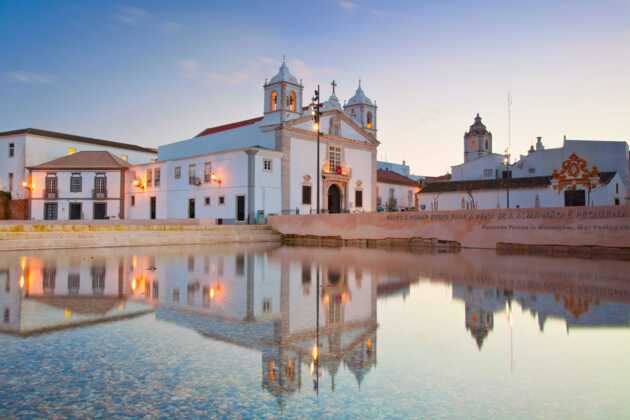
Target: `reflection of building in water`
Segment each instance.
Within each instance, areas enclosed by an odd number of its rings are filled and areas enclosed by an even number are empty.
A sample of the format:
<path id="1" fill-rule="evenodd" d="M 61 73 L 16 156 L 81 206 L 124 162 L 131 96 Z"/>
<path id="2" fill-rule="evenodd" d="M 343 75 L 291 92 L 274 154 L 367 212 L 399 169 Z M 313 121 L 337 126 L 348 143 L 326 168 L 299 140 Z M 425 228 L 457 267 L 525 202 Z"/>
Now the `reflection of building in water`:
<path id="1" fill-rule="evenodd" d="M 565 320 L 567 331 L 572 327 L 630 326 L 630 305 L 622 303 L 603 301 L 585 295 L 557 294 L 534 294 L 522 292 L 517 292 L 515 298 L 524 310 L 528 311 L 532 316 L 537 318 L 540 331 L 544 331 L 544 324 L 548 318 Z"/>
<path id="2" fill-rule="evenodd" d="M 103 253 L 90 256 L 68 256 L 55 253 L 45 253 L 40 256 L 19 256 L 8 254 L 0 258 L 0 282 L 4 286 L 0 292 L 0 308 L 3 316 L 0 330 L 25 335 L 67 327 L 130 316 L 146 312 L 150 307 L 139 303 L 128 305 L 127 298 L 128 293 L 124 276 L 124 257 Z"/>
<path id="3" fill-rule="evenodd" d="M 465 319 L 466 329 L 471 333 L 480 350 L 485 340 L 494 327 L 494 315 L 507 309 L 511 311 L 513 301 L 518 302 L 522 309 L 529 312 L 533 317 L 537 317 L 540 331 L 544 332 L 544 324 L 548 318 L 565 320 L 567 331 L 572 327 L 584 327 L 615 326 L 630 327 L 630 305 L 626 303 L 603 301 L 585 294 L 565 294 L 537 293 L 521 291 L 504 291 L 494 288 L 474 288 L 470 286 L 453 285 L 453 299 L 463 300 L 465 304 Z"/>
<path id="4" fill-rule="evenodd" d="M 310 383 L 317 370 L 334 390 L 336 376 L 342 367 L 352 373 L 359 384 L 376 362 L 376 283 L 371 273 L 349 266 L 320 261 L 320 296 L 317 302 L 317 265 L 315 261 L 303 257 L 299 250 L 282 249 L 265 252 L 201 256 L 170 255 L 156 257 L 154 263 L 155 269 L 148 272 L 142 268 L 151 265 L 138 256 L 131 266 L 132 277 L 136 282 L 136 290 L 139 295 L 151 291 L 158 285 L 159 295 L 148 293 L 149 299 L 161 305 L 156 312 L 158 319 L 167 320 L 196 330 L 205 336 L 260 351 L 262 360 L 262 387 L 277 397 L 280 404 L 290 395 L 301 390 L 307 377 L 306 389 L 311 389 Z M 319 336 L 317 336 L 316 314 L 317 304 L 320 312 Z M 319 338 L 320 350 L 315 358 L 313 352 Z"/>
<path id="5" fill-rule="evenodd" d="M 512 293 L 508 291 L 501 291 L 491 288 L 474 288 L 465 286 L 453 285 L 453 299 L 463 300 L 465 303 L 465 322 L 466 328 L 475 340 L 479 349 L 481 350 L 484 342 L 489 333 L 494 327 L 494 313 L 503 311 L 511 298 Z"/>

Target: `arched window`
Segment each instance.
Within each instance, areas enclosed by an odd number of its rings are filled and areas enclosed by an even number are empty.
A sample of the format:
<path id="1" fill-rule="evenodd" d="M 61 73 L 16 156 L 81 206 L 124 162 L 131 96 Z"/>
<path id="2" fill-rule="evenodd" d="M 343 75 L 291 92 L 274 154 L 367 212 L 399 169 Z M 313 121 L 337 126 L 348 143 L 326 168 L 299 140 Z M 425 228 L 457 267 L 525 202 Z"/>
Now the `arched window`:
<path id="1" fill-rule="evenodd" d="M 372 129 L 373 127 L 373 119 L 372 114 L 369 110 L 367 113 L 367 127 L 368 129 Z"/>
<path id="2" fill-rule="evenodd" d="M 270 99 L 271 102 L 270 107 L 271 112 L 275 112 L 277 109 L 277 107 L 278 95 L 276 91 L 272 91 Z"/>
<path id="3" fill-rule="evenodd" d="M 289 103 L 290 111 L 295 112 L 296 112 L 296 92 L 292 90 L 290 94 L 290 101 Z"/>

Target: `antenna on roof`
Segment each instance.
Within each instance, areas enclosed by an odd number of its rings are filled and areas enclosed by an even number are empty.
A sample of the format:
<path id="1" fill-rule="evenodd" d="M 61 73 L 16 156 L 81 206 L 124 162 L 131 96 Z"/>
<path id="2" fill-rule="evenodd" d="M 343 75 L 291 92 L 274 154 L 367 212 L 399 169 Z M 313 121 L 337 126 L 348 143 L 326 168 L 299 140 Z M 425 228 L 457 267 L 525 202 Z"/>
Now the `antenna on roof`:
<path id="1" fill-rule="evenodd" d="M 507 98 L 507 102 L 508 120 L 508 150 L 511 149 L 511 113 L 512 99 L 511 94 L 508 90 Z"/>

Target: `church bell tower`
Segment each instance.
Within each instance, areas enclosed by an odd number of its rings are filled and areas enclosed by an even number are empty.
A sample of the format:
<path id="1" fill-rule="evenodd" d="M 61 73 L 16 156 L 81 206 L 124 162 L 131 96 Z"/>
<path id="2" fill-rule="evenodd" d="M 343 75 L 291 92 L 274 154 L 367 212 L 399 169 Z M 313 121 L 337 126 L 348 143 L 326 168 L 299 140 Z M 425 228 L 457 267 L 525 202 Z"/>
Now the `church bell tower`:
<path id="1" fill-rule="evenodd" d="M 286 63 L 286 59 L 284 58 L 278 72 L 270 81 L 265 81 L 264 88 L 264 118 L 266 122 L 270 124 L 279 123 L 292 119 L 300 117 L 302 112 L 302 100 L 303 86 L 290 71 Z"/>
<path id="2" fill-rule="evenodd" d="M 477 114 L 473 125 L 471 125 L 469 131 L 464 134 L 464 161 L 467 162 L 492 154 L 492 136 L 491 132 L 487 130 L 485 125 L 480 121 L 482 120 L 479 114 Z"/>
<path id="3" fill-rule="evenodd" d="M 376 137 L 377 133 L 377 108 L 376 103 L 373 103 L 365 94 L 361 86 L 361 80 L 359 80 L 359 85 L 353 97 L 349 99 L 347 103 L 344 106 L 345 113 L 353 119 L 357 124 Z"/>

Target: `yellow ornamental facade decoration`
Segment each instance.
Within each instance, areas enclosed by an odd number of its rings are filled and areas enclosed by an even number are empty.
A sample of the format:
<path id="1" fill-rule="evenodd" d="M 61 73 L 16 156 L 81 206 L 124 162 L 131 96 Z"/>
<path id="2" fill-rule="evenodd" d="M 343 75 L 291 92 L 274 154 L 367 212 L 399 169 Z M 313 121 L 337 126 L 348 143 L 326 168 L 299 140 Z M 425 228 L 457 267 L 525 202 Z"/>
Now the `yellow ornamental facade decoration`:
<path id="1" fill-rule="evenodd" d="M 576 154 L 572 153 L 567 160 L 562 163 L 560 171 L 553 169 L 551 184 L 552 188 L 558 192 L 568 189 L 576 189 L 579 185 L 589 190 L 598 186 L 599 182 L 599 172 L 597 166 L 593 165 L 589 170 L 587 161 Z"/>

